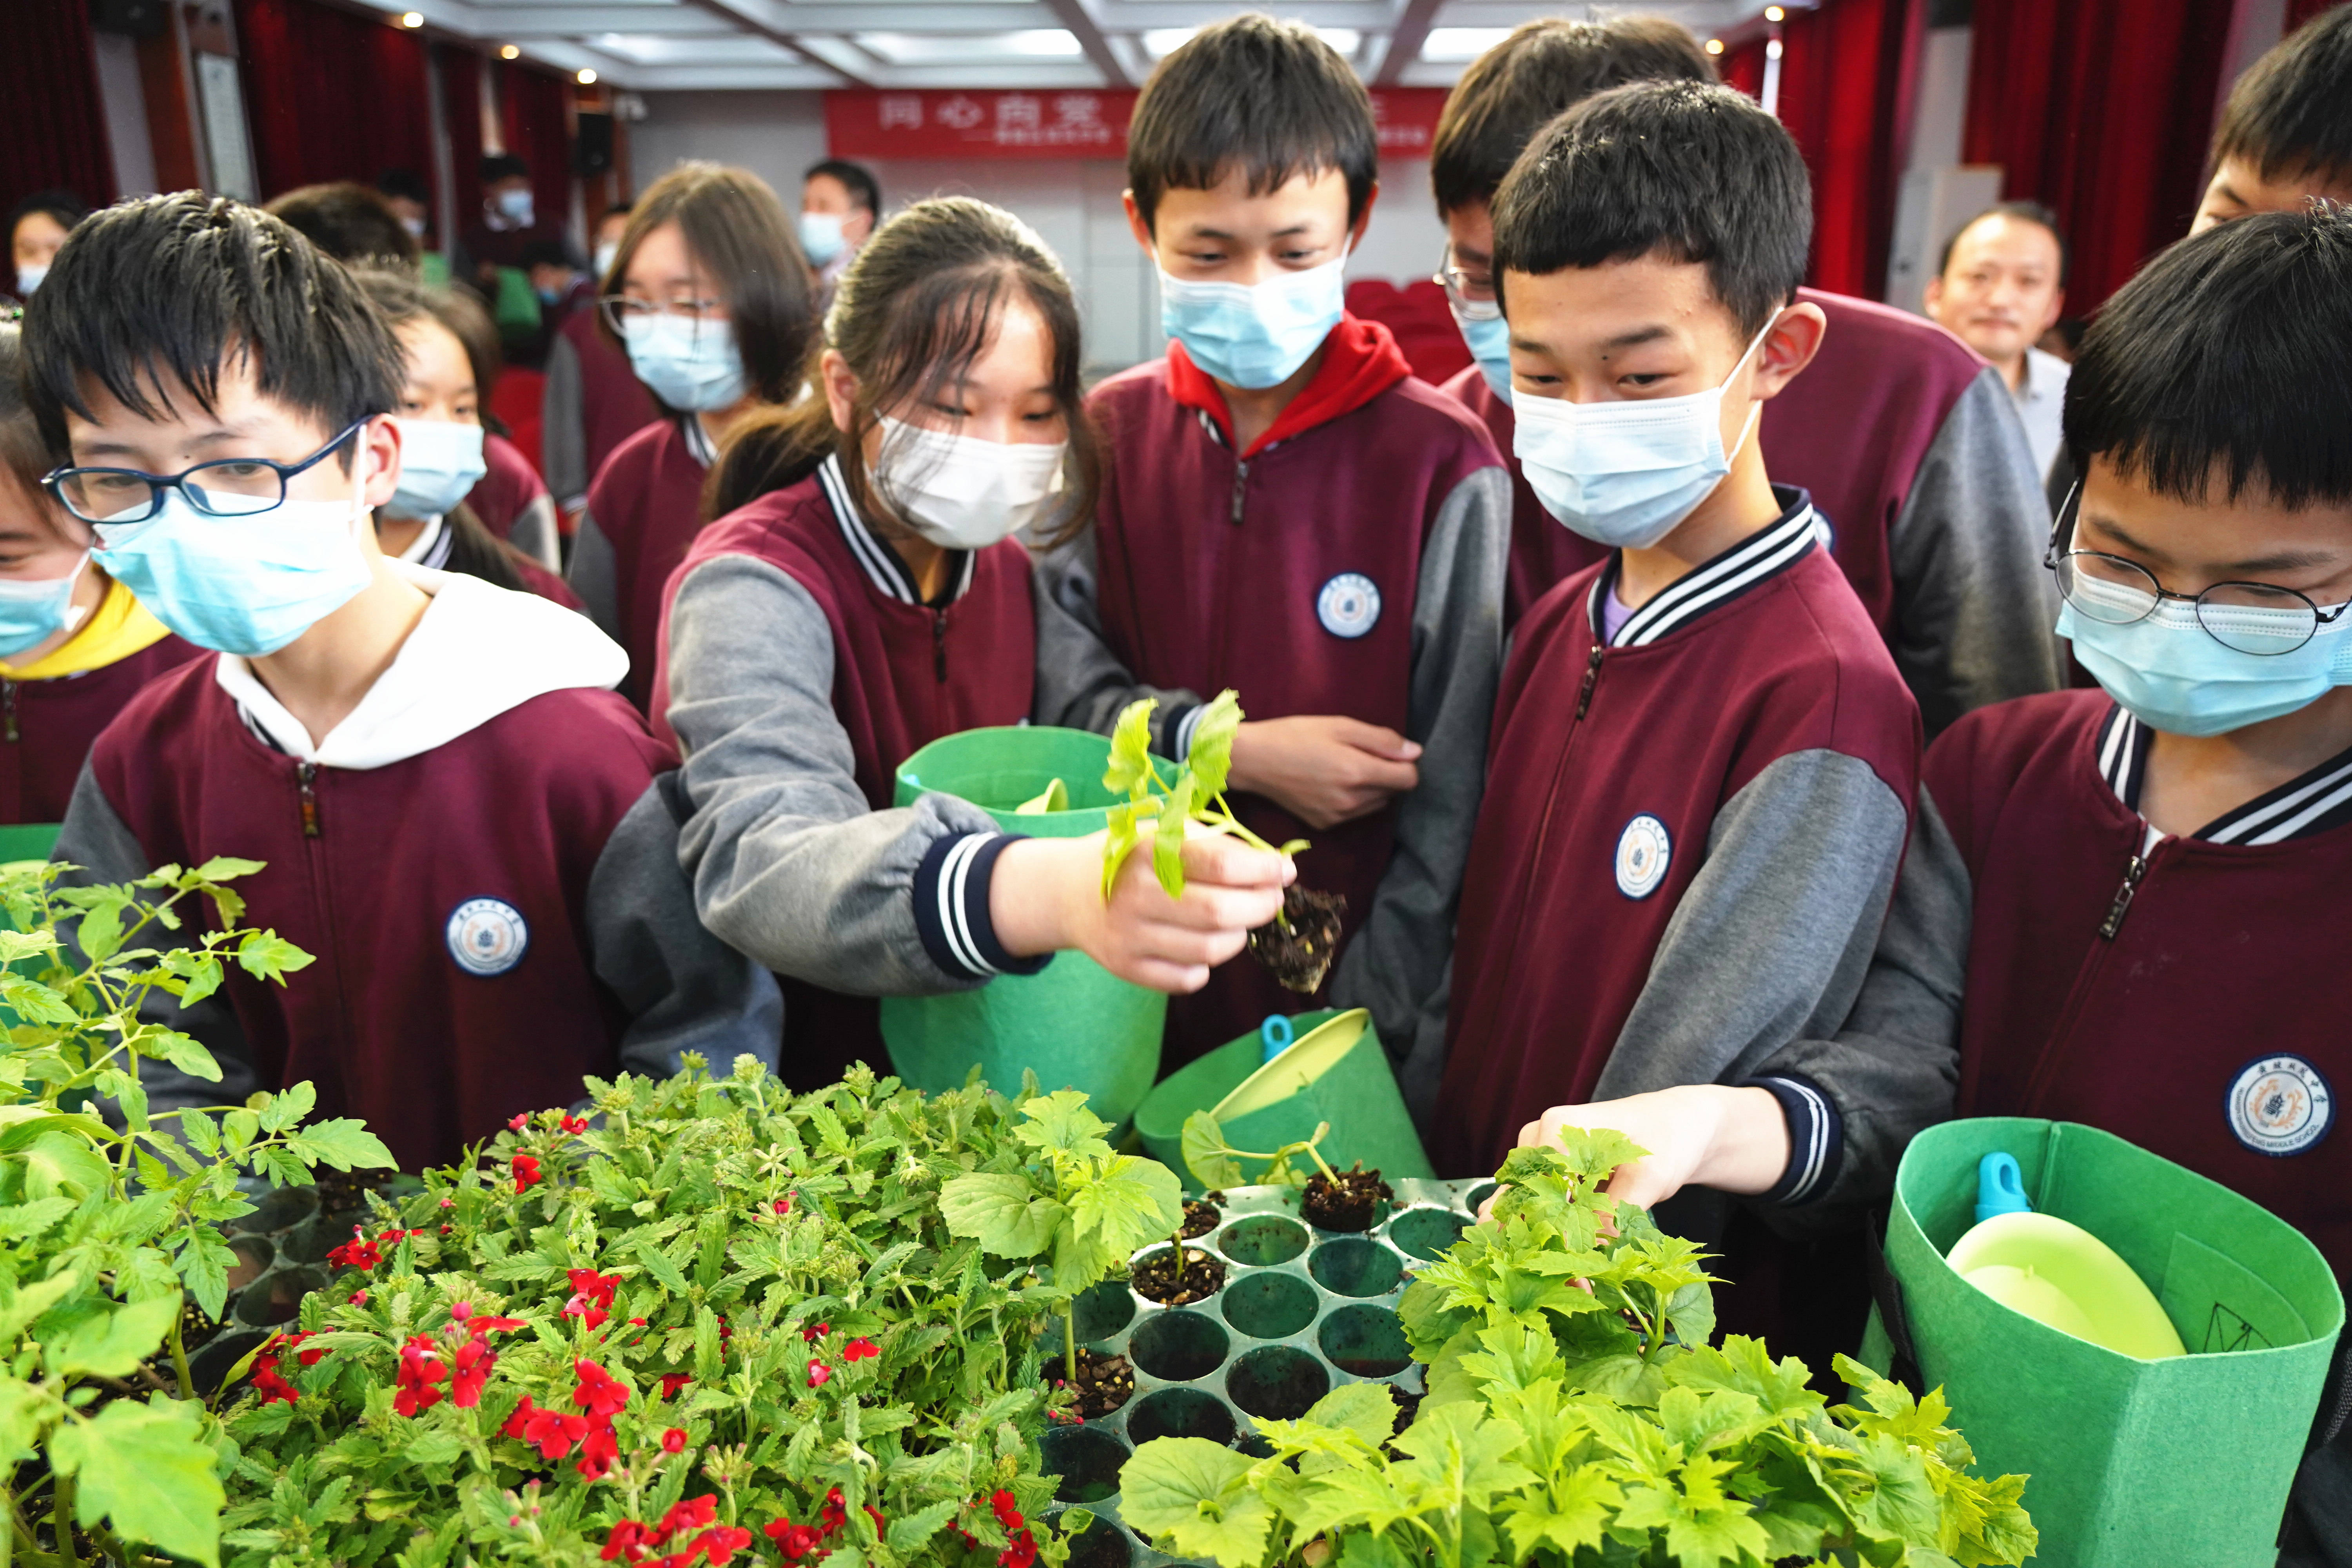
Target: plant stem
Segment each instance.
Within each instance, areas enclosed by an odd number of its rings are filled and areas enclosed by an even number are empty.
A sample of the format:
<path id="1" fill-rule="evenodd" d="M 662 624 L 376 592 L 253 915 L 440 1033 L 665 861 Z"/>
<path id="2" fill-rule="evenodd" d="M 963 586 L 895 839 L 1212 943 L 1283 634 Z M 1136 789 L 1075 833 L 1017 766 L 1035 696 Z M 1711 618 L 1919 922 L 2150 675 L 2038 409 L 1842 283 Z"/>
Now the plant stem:
<path id="1" fill-rule="evenodd" d="M 1078 1377 L 1075 1332 L 1075 1296 L 1065 1307 L 1066 1362 L 1066 1378 L 1075 1396 L 1077 1392 Z"/>
<path id="2" fill-rule="evenodd" d="M 184 1311 L 174 1315 L 168 1333 L 174 1371 L 179 1387 L 177 1397 L 183 1400 L 194 1400 L 196 1396 L 192 1373 L 184 1347 L 183 1329 L 184 1315 Z"/>
<path id="3" fill-rule="evenodd" d="M 71 1477 L 59 1476 L 55 1479 L 52 1489 L 51 1517 L 54 1543 L 58 1559 L 66 1563 L 79 1564 L 80 1560 L 71 1531 L 75 1482 Z"/>

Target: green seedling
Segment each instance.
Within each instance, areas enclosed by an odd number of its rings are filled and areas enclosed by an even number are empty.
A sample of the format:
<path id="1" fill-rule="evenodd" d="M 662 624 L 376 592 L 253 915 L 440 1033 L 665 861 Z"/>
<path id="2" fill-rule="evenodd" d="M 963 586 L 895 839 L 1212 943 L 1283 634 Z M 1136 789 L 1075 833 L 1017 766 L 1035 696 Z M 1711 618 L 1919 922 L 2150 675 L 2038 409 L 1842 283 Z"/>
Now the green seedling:
<path id="1" fill-rule="evenodd" d="M 1224 796 L 1234 736 L 1244 718 L 1236 692 L 1228 688 L 1207 705 L 1196 725 L 1186 759 L 1171 778 L 1163 777 L 1150 751 L 1150 721 L 1157 699 L 1140 699 L 1122 710 L 1114 731 L 1104 785 L 1129 801 L 1109 810 L 1102 886 L 1107 902 L 1127 857 L 1138 847 L 1140 825 L 1157 812 L 1152 854 L 1155 877 L 1171 898 L 1181 896 L 1185 882 L 1181 851 L 1188 824 L 1238 837 L 1255 847 L 1289 858 L 1308 847 L 1303 838 L 1275 847 L 1238 820 Z"/>
<path id="2" fill-rule="evenodd" d="M 1257 1184 L 1281 1185 L 1305 1185 L 1309 1174 L 1293 1169 L 1292 1158 L 1304 1152 L 1335 1188 L 1340 1180 L 1317 1147 L 1330 1131 L 1328 1122 L 1319 1123 L 1308 1139 L 1286 1144 L 1271 1152 L 1255 1152 L 1230 1146 L 1213 1112 L 1201 1109 L 1187 1118 L 1181 1131 L 1182 1158 L 1192 1173 L 1208 1191 L 1249 1184 L 1253 1180 L 1237 1162 L 1244 1160 L 1268 1162 L 1265 1170 L 1254 1179 Z"/>

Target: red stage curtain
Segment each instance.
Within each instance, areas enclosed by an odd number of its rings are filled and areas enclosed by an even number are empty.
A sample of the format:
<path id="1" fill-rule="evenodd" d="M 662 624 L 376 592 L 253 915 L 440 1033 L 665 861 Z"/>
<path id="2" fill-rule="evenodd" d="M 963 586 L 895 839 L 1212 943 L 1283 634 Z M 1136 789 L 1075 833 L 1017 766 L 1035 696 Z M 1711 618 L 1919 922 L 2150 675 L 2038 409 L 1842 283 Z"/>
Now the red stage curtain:
<path id="1" fill-rule="evenodd" d="M 2061 6 L 2043 0 L 1976 0 L 1963 157 L 1966 162 L 2003 165 L 2005 198 L 2039 200 L 2055 210 L 2074 247 L 2067 312 L 2085 315 L 2131 276 L 2147 258 L 2186 233 L 2198 198 L 2231 8 L 2226 0 L 2084 0 Z"/>
<path id="2" fill-rule="evenodd" d="M 1818 10 L 1792 11 L 1786 24 L 1776 111 L 1803 153 L 1812 177 L 1814 219 L 1810 280 L 1819 289 L 1875 300 L 1883 293 L 1925 9 L 1920 0 L 1827 0 Z"/>
<path id="3" fill-rule="evenodd" d="M 93 207 L 111 203 L 116 195 L 110 136 L 100 100 L 86 0 L 11 0 L 0 23 L 0 216 L 32 194 L 52 189 L 70 190 Z M 0 256 L 0 289 L 14 288 L 5 257 Z"/>
<path id="4" fill-rule="evenodd" d="M 1730 49 L 1715 59 L 1721 79 L 1727 85 L 1760 100 L 1766 60 L 1766 39 L 1759 37 Z"/>
<path id="5" fill-rule="evenodd" d="M 508 151 L 523 158 L 530 168 L 535 208 L 541 224 L 560 227 L 568 224 L 572 209 L 572 149 L 568 114 L 571 100 L 571 82 L 540 69 L 509 63 L 499 67 L 499 91 L 503 135 Z"/>
<path id="6" fill-rule="evenodd" d="M 483 146 L 480 99 L 483 59 L 469 50 L 444 45 L 432 47 L 432 59 L 440 75 L 446 127 L 452 158 L 452 205 L 459 230 L 479 219 L 484 196 L 478 170 Z"/>
<path id="7" fill-rule="evenodd" d="M 425 80 L 425 48 L 422 38 L 384 20 L 331 8 L 313 0 L 236 0 L 237 25 L 248 121 L 255 146 L 259 187 L 265 200 L 297 186 L 347 179 L 370 185 L 387 168 L 404 167 L 431 179 L 433 167 L 430 109 Z"/>

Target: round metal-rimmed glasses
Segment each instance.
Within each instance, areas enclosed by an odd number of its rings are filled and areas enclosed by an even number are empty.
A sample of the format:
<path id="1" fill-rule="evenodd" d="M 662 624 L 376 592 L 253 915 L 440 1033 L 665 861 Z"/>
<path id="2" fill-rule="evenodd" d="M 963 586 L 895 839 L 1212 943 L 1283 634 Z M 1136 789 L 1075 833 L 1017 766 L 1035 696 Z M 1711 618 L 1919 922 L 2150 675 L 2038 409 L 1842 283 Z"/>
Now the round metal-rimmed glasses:
<path id="1" fill-rule="evenodd" d="M 1431 279 L 1444 290 L 1449 302 L 1466 320 L 1488 320 L 1499 315 L 1500 310 L 1491 273 L 1471 271 L 1457 265 L 1450 246 L 1446 251 L 1443 264 Z"/>

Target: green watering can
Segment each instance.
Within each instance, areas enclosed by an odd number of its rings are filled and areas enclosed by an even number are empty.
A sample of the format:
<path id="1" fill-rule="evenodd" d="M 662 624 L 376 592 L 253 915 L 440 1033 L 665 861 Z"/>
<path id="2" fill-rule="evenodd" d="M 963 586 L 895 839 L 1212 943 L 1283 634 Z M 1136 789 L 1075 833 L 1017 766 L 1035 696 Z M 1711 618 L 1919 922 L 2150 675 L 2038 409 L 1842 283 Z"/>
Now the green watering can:
<path id="1" fill-rule="evenodd" d="M 882 998 L 879 1024 L 896 1073 L 911 1086 L 931 1093 L 961 1086 L 975 1063 L 988 1083 L 1008 1090 L 1018 1087 L 1024 1069 L 1034 1070 L 1046 1091 L 1073 1087 L 1087 1093 L 1093 1111 L 1116 1126 L 1131 1113 L 1157 1078 L 1166 1008 L 1166 995 L 1119 979 L 1078 952 L 1063 952 L 1034 976 L 1002 975 L 974 991 L 929 996 Z M 896 779 L 895 804 L 905 807 L 927 792 L 953 795 L 985 809 L 1003 831 L 1033 837 L 1082 837 L 1104 829 L 1108 807 L 1122 802 L 1100 784 L 1108 761 L 1108 736 L 1041 725 L 968 731 L 933 742 L 902 763 Z"/>

